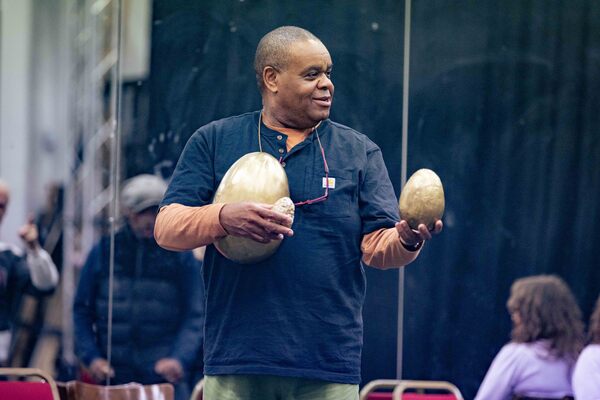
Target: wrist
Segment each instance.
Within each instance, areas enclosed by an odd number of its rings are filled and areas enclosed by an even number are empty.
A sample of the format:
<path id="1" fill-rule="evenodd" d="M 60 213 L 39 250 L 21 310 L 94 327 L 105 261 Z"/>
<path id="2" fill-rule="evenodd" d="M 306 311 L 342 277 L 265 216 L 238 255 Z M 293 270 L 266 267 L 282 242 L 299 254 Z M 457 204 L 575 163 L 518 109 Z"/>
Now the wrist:
<path id="1" fill-rule="evenodd" d="M 218 215 L 218 222 L 220 226 L 224 232 L 225 233 L 222 237 L 229 235 L 230 235 L 230 233 L 226 227 L 226 223 L 223 222 L 224 217 L 223 216 L 223 211 L 226 206 L 227 208 L 227 204 L 222 204 L 222 205 L 219 210 Z"/>
<path id="2" fill-rule="evenodd" d="M 40 243 L 36 241 L 34 242 L 26 242 L 26 244 L 25 248 L 27 252 L 27 253 L 31 254 L 36 255 L 38 254 L 41 248 Z"/>
<path id="3" fill-rule="evenodd" d="M 423 239 L 415 244 L 411 245 L 407 244 L 402 241 L 401 242 L 402 245 L 407 251 L 414 252 L 418 251 L 422 246 L 424 242 Z"/>

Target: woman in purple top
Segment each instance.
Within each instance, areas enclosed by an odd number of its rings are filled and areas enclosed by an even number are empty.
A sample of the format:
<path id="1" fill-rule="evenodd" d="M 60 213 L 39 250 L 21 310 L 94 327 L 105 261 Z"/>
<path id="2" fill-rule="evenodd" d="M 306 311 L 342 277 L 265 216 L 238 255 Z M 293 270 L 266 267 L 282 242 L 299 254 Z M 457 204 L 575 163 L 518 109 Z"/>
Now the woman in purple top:
<path id="1" fill-rule="evenodd" d="M 584 348 L 577 361 L 573 376 L 573 389 L 577 400 L 600 400 L 600 296 L 590 319 L 589 332 L 589 344 Z"/>
<path id="2" fill-rule="evenodd" d="M 510 342 L 504 346 L 494 359 L 477 393 L 476 400 L 537 399 L 572 399 L 571 375 L 573 366 L 583 345 L 584 337 L 580 310 L 572 293 L 564 281 L 556 276 L 546 275 L 539 275 L 516 280 L 511 287 L 511 293 L 507 305 L 513 324 Z"/>

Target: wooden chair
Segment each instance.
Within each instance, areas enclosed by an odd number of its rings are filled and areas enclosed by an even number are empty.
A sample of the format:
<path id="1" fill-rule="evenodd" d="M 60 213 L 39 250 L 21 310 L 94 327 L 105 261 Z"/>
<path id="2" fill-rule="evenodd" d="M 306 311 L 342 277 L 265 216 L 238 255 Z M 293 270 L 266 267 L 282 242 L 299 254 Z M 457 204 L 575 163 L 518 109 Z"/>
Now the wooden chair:
<path id="1" fill-rule="evenodd" d="M 172 385 L 167 383 L 148 385 L 143 385 L 136 383 L 132 383 L 121 385 L 107 386 L 90 384 L 78 381 L 71 381 L 64 383 L 59 382 L 58 385 L 61 400 L 174 400 L 174 389 Z"/>
<path id="2" fill-rule="evenodd" d="M 443 381 L 426 381 L 404 380 L 375 380 L 364 386 L 360 393 L 360 400 L 463 400 L 462 394 L 456 386 L 451 383 Z M 374 392 L 381 389 L 393 389 L 393 392 Z M 447 393 L 431 393 L 432 390 L 438 392 L 442 391 Z M 418 390 L 418 392 L 412 392 L 406 393 L 409 390 Z"/>
<path id="3" fill-rule="evenodd" d="M 202 400 L 203 398 L 204 379 L 201 379 L 201 380 L 197 382 L 194 388 L 190 397 L 190 400 Z"/>
<path id="4" fill-rule="evenodd" d="M 10 379 L 14 378 L 21 379 L 29 379 L 27 380 L 12 380 L 0 381 L 0 400 L 60 400 L 56 383 L 52 376 L 44 371 L 34 368 L 0 368 L 0 376 Z M 35 381 L 31 381 L 30 378 L 35 378 Z"/>

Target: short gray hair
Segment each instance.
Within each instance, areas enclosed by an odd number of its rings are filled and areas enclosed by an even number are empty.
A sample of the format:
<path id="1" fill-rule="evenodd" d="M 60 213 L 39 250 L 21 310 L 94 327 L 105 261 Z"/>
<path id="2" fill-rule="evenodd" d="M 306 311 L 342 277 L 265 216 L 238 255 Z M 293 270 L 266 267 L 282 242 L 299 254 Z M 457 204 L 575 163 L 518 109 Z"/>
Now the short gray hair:
<path id="1" fill-rule="evenodd" d="M 287 66 L 289 54 L 289 49 L 292 44 L 300 41 L 313 40 L 321 42 L 316 36 L 307 30 L 294 26 L 282 26 L 271 31 L 265 35 L 263 37 L 258 44 L 254 61 L 254 66 L 258 88 L 262 91 L 264 87 L 262 75 L 264 68 L 268 66 L 281 70 Z"/>

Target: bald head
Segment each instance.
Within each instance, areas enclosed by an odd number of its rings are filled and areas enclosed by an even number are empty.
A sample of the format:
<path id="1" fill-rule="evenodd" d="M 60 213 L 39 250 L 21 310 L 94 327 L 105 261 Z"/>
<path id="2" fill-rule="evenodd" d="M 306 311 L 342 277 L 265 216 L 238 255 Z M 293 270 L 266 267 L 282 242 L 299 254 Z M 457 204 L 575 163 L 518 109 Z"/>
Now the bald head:
<path id="1" fill-rule="evenodd" d="M 5 181 L 0 180 L 0 222 L 1 224 L 3 218 L 6 211 L 9 200 L 9 188 Z"/>
<path id="2" fill-rule="evenodd" d="M 254 67 L 258 86 L 262 93 L 264 87 L 263 74 L 265 67 L 271 66 L 280 71 L 286 68 L 289 58 L 291 45 L 297 42 L 309 40 L 321 41 L 314 35 L 305 29 L 293 26 L 283 26 L 269 32 L 260 40 L 255 54 Z"/>

